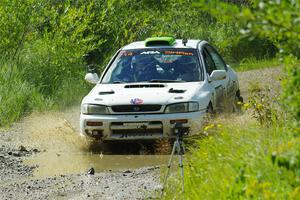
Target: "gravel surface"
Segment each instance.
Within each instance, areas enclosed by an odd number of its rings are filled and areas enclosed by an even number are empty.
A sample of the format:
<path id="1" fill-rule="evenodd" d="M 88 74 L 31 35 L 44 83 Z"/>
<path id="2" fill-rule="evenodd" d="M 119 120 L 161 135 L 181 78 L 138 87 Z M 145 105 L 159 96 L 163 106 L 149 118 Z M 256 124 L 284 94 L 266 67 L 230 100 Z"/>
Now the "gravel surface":
<path id="1" fill-rule="evenodd" d="M 97 172 L 93 175 L 87 175 L 88 168 L 84 169 L 77 173 L 71 173 L 42 177 L 36 176 L 34 172 L 40 168 L 37 165 L 31 166 L 25 163 L 28 158 L 44 154 L 49 152 L 58 156 L 67 155 L 74 152 L 83 154 L 87 150 L 82 147 L 85 142 L 78 135 L 76 131 L 76 126 L 72 126 L 72 118 L 79 118 L 74 110 L 66 113 L 63 117 L 59 114 L 33 114 L 33 116 L 26 117 L 20 122 L 16 123 L 9 129 L 0 131 L 0 199 L 21 199 L 25 197 L 27 199 L 137 199 L 154 198 L 161 186 L 159 181 L 160 167 L 145 167 L 134 169 L 115 170 L 108 170 L 103 172 Z M 74 111 L 73 115 L 69 114 Z M 61 166 L 54 166 L 59 168 Z"/>
<path id="2" fill-rule="evenodd" d="M 30 156 L 33 152 L 33 150 L 27 150 L 22 148 L 16 149 L 12 149 L 12 148 L 8 146 L 2 145 L 2 147 L 0 147 L 0 174 L 1 174 L 0 178 L 0 182 L 7 182 L 22 178 L 26 178 L 31 175 L 36 166 L 31 166 L 23 165 L 22 161 L 23 163 L 22 157 L 26 156 Z"/>
<path id="3" fill-rule="evenodd" d="M 160 189 L 159 181 L 157 175 L 158 168 L 152 168 L 144 168 L 136 170 L 120 172 L 113 172 L 97 173 L 94 175 L 81 174 L 63 175 L 41 179 L 19 180 L 14 182 L 10 182 L 1 185 L 0 192 L 0 199 L 22 199 L 25 195 L 27 199 L 104 199 L 135 199 L 154 198 L 154 194 L 153 191 Z"/>
<path id="4" fill-rule="evenodd" d="M 7 130 L 0 130 L 0 192 L 0 199 L 21 199 L 25 197 L 27 199 L 135 199 L 154 198 L 157 190 L 160 190 L 159 175 L 160 171 L 159 167 L 146 167 L 135 169 L 97 172 L 93 175 L 87 175 L 88 168 L 78 173 L 55 175 L 44 177 L 36 176 L 34 172 L 40 168 L 36 165 L 30 166 L 25 163 L 28 158 L 49 152 L 58 154 L 57 156 L 65 155 L 74 151 L 78 152 L 82 149 L 75 147 L 79 144 L 78 134 L 73 131 L 66 122 L 55 124 L 51 115 L 45 115 L 48 119 L 48 125 L 53 126 L 53 129 L 44 128 L 41 132 L 37 131 L 35 124 L 31 123 L 37 119 L 32 120 L 24 119 L 22 122 L 14 124 L 13 127 Z M 44 133 L 45 140 L 40 134 Z M 59 122 L 64 120 L 56 118 Z M 30 132 L 32 128 L 36 131 Z M 30 128 L 26 127 L 30 123 Z M 54 166 L 59 168 L 61 166 Z"/>
<path id="5" fill-rule="evenodd" d="M 29 157 L 48 151 L 56 151 L 57 155 L 61 154 L 65 149 L 54 148 L 55 145 L 64 146 L 66 142 L 74 146 L 68 146 L 69 149 L 76 149 L 78 142 L 78 138 L 69 137 L 78 129 L 77 122 L 79 114 L 77 107 L 67 112 L 63 117 L 55 115 L 41 114 L 34 118 L 29 117 L 25 118 L 20 122 L 13 125 L 12 128 L 5 130 L 0 130 L 0 199 L 105 199 L 148 199 L 155 198 L 157 193 L 161 187 L 159 179 L 160 171 L 160 167 L 145 167 L 137 169 L 132 169 L 124 171 L 115 171 L 97 172 L 93 175 L 87 175 L 86 172 L 59 175 L 44 177 L 38 177 L 34 176 L 34 172 L 40 166 L 29 166 L 23 163 Z M 262 87 L 268 87 L 272 85 L 276 88 L 280 88 L 280 81 L 282 74 L 280 68 L 268 68 L 270 69 L 256 70 L 238 73 L 240 84 L 241 93 L 245 100 L 248 98 L 248 89 L 254 84 L 258 84 Z M 54 132 L 57 134 L 64 135 L 63 139 L 58 140 L 50 135 Z M 64 121 L 64 117 L 68 119 Z"/>

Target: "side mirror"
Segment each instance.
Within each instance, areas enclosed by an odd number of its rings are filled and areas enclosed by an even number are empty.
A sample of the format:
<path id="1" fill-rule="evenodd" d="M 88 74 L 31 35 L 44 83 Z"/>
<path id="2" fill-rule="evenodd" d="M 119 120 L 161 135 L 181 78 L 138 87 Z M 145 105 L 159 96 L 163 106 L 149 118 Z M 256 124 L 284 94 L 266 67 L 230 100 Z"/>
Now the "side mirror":
<path id="1" fill-rule="evenodd" d="M 85 76 L 85 80 L 90 83 L 93 84 L 97 84 L 97 83 L 99 80 L 99 78 L 97 74 L 95 73 L 87 73 Z"/>
<path id="2" fill-rule="evenodd" d="M 209 78 L 210 78 L 210 81 L 214 81 L 226 79 L 226 77 L 227 75 L 225 70 L 214 70 L 211 74 Z"/>

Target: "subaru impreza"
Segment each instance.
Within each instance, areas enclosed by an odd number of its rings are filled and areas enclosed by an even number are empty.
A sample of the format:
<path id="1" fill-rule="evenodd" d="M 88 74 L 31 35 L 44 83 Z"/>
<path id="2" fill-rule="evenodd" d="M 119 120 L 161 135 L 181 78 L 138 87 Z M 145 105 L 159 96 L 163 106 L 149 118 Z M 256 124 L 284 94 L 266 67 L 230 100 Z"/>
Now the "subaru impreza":
<path id="1" fill-rule="evenodd" d="M 123 140 L 153 140 L 163 138 L 172 138 L 176 137 L 175 124 L 181 124 L 181 130 L 189 134 L 195 134 L 202 124 L 204 118 L 208 113 L 237 109 L 237 101 L 241 100 L 237 75 L 233 69 L 227 64 L 216 50 L 208 42 L 201 40 L 176 39 L 172 37 L 156 37 L 132 43 L 118 50 L 100 76 L 96 73 L 86 73 L 85 80 L 96 85 L 82 101 L 80 120 L 80 130 L 82 135 L 104 141 Z"/>

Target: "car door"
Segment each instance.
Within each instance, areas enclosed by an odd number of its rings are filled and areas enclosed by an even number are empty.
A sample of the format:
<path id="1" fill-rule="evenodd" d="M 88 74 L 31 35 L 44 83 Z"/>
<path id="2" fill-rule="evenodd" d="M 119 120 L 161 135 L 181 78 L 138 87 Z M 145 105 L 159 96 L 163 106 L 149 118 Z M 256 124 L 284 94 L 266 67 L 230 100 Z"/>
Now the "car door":
<path id="1" fill-rule="evenodd" d="M 205 45 L 203 49 L 204 58 L 206 66 L 206 70 L 209 77 L 213 71 L 216 70 L 223 70 L 227 73 L 227 66 L 222 58 L 215 49 L 208 45 Z M 229 81 L 229 78 L 228 73 L 225 77 L 227 78 L 220 80 L 215 80 L 210 82 L 211 85 L 215 88 L 216 94 L 216 103 L 217 109 L 224 109 L 226 104 L 227 89 Z"/>

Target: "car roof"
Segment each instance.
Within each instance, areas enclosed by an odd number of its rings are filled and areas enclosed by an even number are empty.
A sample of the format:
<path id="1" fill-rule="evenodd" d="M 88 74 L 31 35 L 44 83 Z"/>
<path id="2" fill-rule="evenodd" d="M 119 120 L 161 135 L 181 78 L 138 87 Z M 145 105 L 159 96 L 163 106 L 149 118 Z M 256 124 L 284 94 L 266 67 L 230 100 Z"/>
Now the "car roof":
<path id="1" fill-rule="evenodd" d="M 146 45 L 145 41 L 139 41 L 131 43 L 123 47 L 121 50 L 126 50 L 139 49 L 156 48 L 179 48 L 196 49 L 198 45 L 201 41 L 202 40 L 196 40 L 192 39 L 188 40 L 187 41 L 186 45 L 183 44 L 183 40 L 181 39 L 176 39 L 174 44 L 172 45 L 162 45 L 156 46 L 158 45 L 152 46 L 146 46 Z"/>

